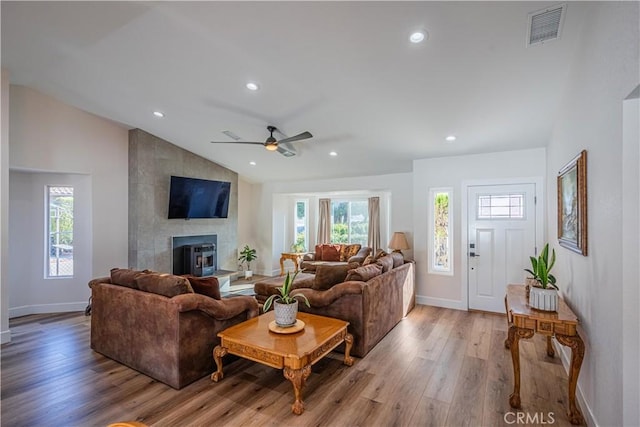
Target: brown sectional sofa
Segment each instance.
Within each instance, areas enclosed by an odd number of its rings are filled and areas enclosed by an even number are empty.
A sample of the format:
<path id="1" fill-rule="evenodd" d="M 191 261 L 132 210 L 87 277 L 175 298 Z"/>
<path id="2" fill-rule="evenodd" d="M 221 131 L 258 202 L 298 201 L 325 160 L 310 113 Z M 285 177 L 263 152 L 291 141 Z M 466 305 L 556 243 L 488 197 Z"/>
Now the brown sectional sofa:
<path id="1" fill-rule="evenodd" d="M 371 247 L 363 247 L 359 244 L 353 244 L 349 245 L 341 244 L 321 244 L 315 246 L 315 252 L 311 252 L 304 255 L 300 267 L 305 272 L 309 272 L 314 273 L 318 265 L 345 265 L 351 263 L 357 263 L 362 264 L 367 256 L 371 253 Z"/>
<path id="2" fill-rule="evenodd" d="M 401 253 L 395 256 L 395 268 L 392 260 L 390 267 L 386 256 L 383 262 L 388 270 L 371 278 L 361 277 L 366 280 L 349 280 L 343 275 L 339 283 L 330 283 L 344 272 L 339 272 L 333 275 L 324 270 L 345 269 L 345 266 L 320 266 L 315 274 L 299 273 L 294 282 L 294 293 L 304 294 L 310 302 L 310 308 L 303 303 L 298 305 L 300 311 L 341 319 L 350 322 L 348 329 L 355 339 L 351 354 L 362 358 L 405 316 L 411 311 L 415 304 L 414 280 L 415 276 L 414 263 L 403 261 Z M 268 296 L 278 292 L 276 288 L 282 286 L 283 277 L 276 277 L 257 282 L 254 287 L 257 301 L 263 302 Z"/>
<path id="3" fill-rule="evenodd" d="M 89 284 L 92 293 L 91 344 L 92 349 L 170 386 L 179 389 L 216 370 L 212 354 L 213 348 L 219 344 L 217 333 L 231 326 L 259 315 L 258 305 L 253 297 L 241 296 L 219 300 L 203 294 L 193 292 L 194 287 L 202 291 L 195 280 L 192 288 L 189 281 L 183 277 L 113 269 L 110 277 L 94 279 Z"/>

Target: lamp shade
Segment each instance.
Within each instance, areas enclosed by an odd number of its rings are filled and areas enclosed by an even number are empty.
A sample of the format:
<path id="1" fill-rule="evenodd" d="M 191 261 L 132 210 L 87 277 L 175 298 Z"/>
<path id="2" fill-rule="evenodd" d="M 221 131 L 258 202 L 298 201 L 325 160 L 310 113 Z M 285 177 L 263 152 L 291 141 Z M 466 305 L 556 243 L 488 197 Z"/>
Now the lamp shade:
<path id="1" fill-rule="evenodd" d="M 404 233 L 402 232 L 394 232 L 394 233 L 387 247 L 393 250 L 401 250 L 410 249 L 408 242 Z"/>

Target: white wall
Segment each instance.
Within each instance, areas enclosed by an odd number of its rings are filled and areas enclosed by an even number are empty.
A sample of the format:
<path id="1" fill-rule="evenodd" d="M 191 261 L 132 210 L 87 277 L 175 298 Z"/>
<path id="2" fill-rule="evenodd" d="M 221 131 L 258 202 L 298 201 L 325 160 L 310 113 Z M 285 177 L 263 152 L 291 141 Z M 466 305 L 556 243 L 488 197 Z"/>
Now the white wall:
<path id="1" fill-rule="evenodd" d="M 391 174 L 375 176 L 308 181 L 278 182 L 252 185 L 254 239 L 253 243 L 257 248 L 259 256 L 257 270 L 260 274 L 278 274 L 280 253 L 290 247 L 293 237 L 289 230 L 290 218 L 293 214 L 293 202 L 298 195 L 306 195 L 315 200 L 310 202 L 309 208 L 318 210 L 312 206 L 320 195 L 324 196 L 359 195 L 368 197 L 374 195 L 385 197 L 390 201 L 388 209 L 390 231 L 406 231 L 408 242 L 413 248 L 412 219 L 412 181 L 411 174 Z M 317 233 L 316 222 L 312 220 L 309 226 L 312 237 Z M 413 257 L 413 250 L 402 251 L 408 259 Z M 382 247 L 387 246 L 388 236 L 382 236 Z M 239 220 L 239 229 L 243 227 Z"/>
<path id="2" fill-rule="evenodd" d="M 10 171 L 10 207 L 9 258 L 9 317 L 18 317 L 27 314 L 84 310 L 91 292 L 86 284 L 91 278 L 92 250 L 91 179 L 89 175 L 72 175 L 49 173 L 38 173 Z M 46 185 L 69 185 L 74 187 L 74 273 L 72 278 L 46 278 L 46 231 L 45 215 L 48 210 L 45 205 Z"/>
<path id="3" fill-rule="evenodd" d="M 622 205 L 623 201 L 622 181 L 622 109 L 623 101 L 639 83 L 639 43 L 638 26 L 639 6 L 637 2 L 590 3 L 582 39 L 582 45 L 572 62 L 568 83 L 547 150 L 548 220 L 548 239 L 553 245 L 559 257 L 554 270 L 563 295 L 580 319 L 586 344 L 586 353 L 578 383 L 579 393 L 586 401 L 585 415 L 589 423 L 603 426 L 640 425 L 639 418 L 623 420 L 623 395 L 623 347 L 622 330 L 627 321 L 636 331 L 638 327 L 637 315 L 623 310 L 624 289 L 622 282 L 623 259 L 622 236 L 628 231 L 623 229 Z M 556 203 L 556 173 L 583 149 L 588 151 L 588 238 L 589 254 L 585 257 L 557 245 Z M 630 286 L 638 287 L 637 275 Z M 570 351 L 563 348 L 565 360 Z M 637 301 L 631 310 L 638 312 Z M 638 364 L 638 356 L 636 352 L 634 364 Z M 638 400 L 630 403 L 637 408 Z"/>
<path id="4" fill-rule="evenodd" d="M 122 126 L 72 107 L 27 87 L 10 86 L 9 99 L 10 112 L 9 121 L 10 169 L 20 171 L 31 171 L 86 175 L 90 178 L 92 254 L 89 276 L 93 277 L 106 275 L 113 266 L 127 265 L 128 211 L 128 131 Z M 77 302 L 89 294 L 79 295 L 76 290 L 87 286 L 86 277 L 81 277 L 71 292 L 64 289 L 53 303 Z M 42 248 L 42 241 L 39 237 L 31 243 L 33 248 Z M 45 300 L 35 299 L 25 304 L 48 304 Z M 20 289 L 19 284 L 12 283 L 9 289 Z M 9 218 L 9 231 L 13 230 L 13 219 Z M 10 294 L 9 299 L 13 300 L 14 296 Z"/>
<path id="5" fill-rule="evenodd" d="M 9 201 L 9 84 L 8 73 L 3 68 L 1 75 L 0 98 L 1 96 L 0 109 L 1 120 L 0 123 L 0 343 L 10 342 L 9 319 L 9 306 L 8 263 Z"/>
<path id="6" fill-rule="evenodd" d="M 238 252 L 247 244 L 254 247 L 255 233 L 255 228 L 253 200 L 253 188 L 252 184 L 238 177 L 238 220 L 237 240 Z M 242 267 L 247 268 L 244 264 Z M 238 254 L 236 258 L 240 255 Z"/>
<path id="7" fill-rule="evenodd" d="M 466 189 L 471 180 L 481 180 L 495 184 L 513 179 L 520 179 L 524 182 L 542 181 L 545 173 L 545 148 L 463 156 L 415 160 L 413 164 L 413 221 L 416 267 L 417 299 L 419 303 L 423 303 L 466 310 L 467 274 L 466 267 L 466 230 L 463 230 Z M 452 211 L 454 220 L 453 227 L 454 240 L 453 244 L 454 256 L 453 262 L 454 274 L 450 276 L 428 273 L 428 228 L 429 188 L 448 187 L 453 188 L 453 198 Z M 538 193 L 543 190 L 537 188 Z"/>
<path id="8" fill-rule="evenodd" d="M 622 347 L 623 369 L 623 419 L 624 425 L 640 424 L 640 409 L 637 404 L 640 400 L 640 327 L 640 317 L 638 308 L 640 304 L 640 293 L 638 281 L 640 274 L 640 137 L 640 100 L 638 96 L 640 85 L 635 90 L 634 97 L 623 102 L 623 177 L 622 185 L 623 199 L 622 226 L 624 231 L 622 240 L 623 286 L 622 296 L 623 306 L 623 343 Z"/>

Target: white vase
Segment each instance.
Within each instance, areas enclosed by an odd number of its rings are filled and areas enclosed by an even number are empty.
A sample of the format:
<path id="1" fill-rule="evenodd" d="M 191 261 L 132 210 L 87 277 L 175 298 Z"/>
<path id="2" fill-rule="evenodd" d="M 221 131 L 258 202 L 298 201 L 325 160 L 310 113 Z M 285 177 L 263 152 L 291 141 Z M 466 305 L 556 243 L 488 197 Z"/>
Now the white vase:
<path id="1" fill-rule="evenodd" d="M 294 303 L 288 304 L 283 304 L 279 302 L 275 301 L 274 302 L 275 321 L 278 326 L 283 327 L 287 327 L 292 326 L 296 324 L 296 320 L 298 309 L 298 301 L 294 299 Z"/>
<path id="2" fill-rule="evenodd" d="M 533 308 L 545 311 L 557 311 L 558 305 L 558 290 L 551 288 L 544 289 L 536 286 L 530 288 L 529 305 Z"/>
<path id="3" fill-rule="evenodd" d="M 245 269 L 244 274 L 245 279 L 249 279 L 252 278 L 252 274 L 253 275 L 251 270 L 246 270 Z"/>

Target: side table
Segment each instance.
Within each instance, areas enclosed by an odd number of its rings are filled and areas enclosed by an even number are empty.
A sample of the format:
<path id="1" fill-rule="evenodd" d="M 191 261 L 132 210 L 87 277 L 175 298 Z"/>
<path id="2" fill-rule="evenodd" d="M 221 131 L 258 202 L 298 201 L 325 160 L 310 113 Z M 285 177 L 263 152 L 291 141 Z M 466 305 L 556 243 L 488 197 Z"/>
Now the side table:
<path id="1" fill-rule="evenodd" d="M 294 262 L 295 268 L 295 272 L 298 272 L 300 263 L 304 256 L 307 252 L 296 253 L 282 252 L 280 259 L 280 268 L 281 266 L 280 275 L 284 275 L 284 260 L 290 260 Z"/>
<path id="2" fill-rule="evenodd" d="M 558 298 L 558 312 L 543 311 L 531 308 L 526 300 L 525 289 L 524 285 L 512 285 L 507 285 L 507 292 L 505 298 L 505 304 L 508 326 L 508 337 L 505 341 L 505 347 L 511 351 L 514 373 L 514 390 L 509 399 L 510 406 L 517 409 L 521 408 L 520 385 L 519 340 L 531 338 L 536 333 L 547 335 L 547 355 L 553 358 L 554 354 L 551 338 L 555 336 L 559 343 L 572 348 L 572 355 L 569 372 L 568 387 L 569 408 L 567 413 L 571 424 L 585 424 L 584 418 L 576 404 L 575 393 L 579 374 L 585 351 L 584 344 L 577 331 L 578 318 L 567 305 L 562 298 Z"/>

